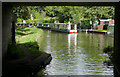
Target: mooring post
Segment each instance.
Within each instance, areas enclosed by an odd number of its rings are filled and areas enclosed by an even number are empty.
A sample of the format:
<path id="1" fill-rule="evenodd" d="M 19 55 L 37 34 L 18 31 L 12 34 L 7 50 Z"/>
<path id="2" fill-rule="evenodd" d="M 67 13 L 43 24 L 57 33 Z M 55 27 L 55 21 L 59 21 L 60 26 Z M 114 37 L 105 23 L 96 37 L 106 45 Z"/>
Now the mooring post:
<path id="1" fill-rule="evenodd" d="M 68 29 L 71 29 L 71 25 L 69 21 L 68 24 Z"/>

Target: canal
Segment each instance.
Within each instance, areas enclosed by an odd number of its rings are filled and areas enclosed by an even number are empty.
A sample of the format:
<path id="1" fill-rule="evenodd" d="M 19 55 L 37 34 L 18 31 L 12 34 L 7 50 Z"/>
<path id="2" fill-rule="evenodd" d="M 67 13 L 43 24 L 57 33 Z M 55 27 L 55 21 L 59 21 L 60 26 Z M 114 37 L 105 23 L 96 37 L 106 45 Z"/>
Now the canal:
<path id="1" fill-rule="evenodd" d="M 114 38 L 111 37 L 106 34 L 89 33 L 81 32 L 80 32 L 76 34 L 70 34 L 55 32 L 47 30 L 44 30 L 43 36 L 39 38 L 39 44 L 40 50 L 51 54 L 52 56 L 52 60 L 50 64 L 46 66 L 46 67 L 43 71 L 45 76 L 46 75 L 113 75 L 113 66 L 107 63 L 109 60 L 109 56 L 103 52 L 103 49 L 108 46 L 113 46 L 114 41 L 113 43 Z M 39 76 L 39 71 L 38 74 Z"/>

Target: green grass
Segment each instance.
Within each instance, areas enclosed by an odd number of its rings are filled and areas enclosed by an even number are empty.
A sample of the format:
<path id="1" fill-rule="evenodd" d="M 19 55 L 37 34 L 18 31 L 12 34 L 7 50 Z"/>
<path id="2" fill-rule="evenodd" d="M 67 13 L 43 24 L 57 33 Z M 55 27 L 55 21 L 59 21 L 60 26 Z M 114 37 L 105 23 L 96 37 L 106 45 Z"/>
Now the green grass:
<path id="1" fill-rule="evenodd" d="M 17 27 L 16 30 L 15 34 L 16 32 L 16 36 L 15 37 L 19 39 L 16 39 L 16 41 L 20 43 L 31 42 L 35 42 L 37 37 L 39 37 L 41 35 L 43 31 L 42 30 L 35 27 L 22 27 L 24 28 L 20 27 Z M 19 33 L 19 34 L 18 35 L 18 33 Z M 26 33 L 26 34 L 25 35 L 25 33 Z M 19 37 L 20 37 L 21 38 L 19 38 Z"/>
<path id="2" fill-rule="evenodd" d="M 32 29 L 32 27 L 20 27 L 16 26 L 15 33 L 16 36 L 14 37 L 19 37 L 24 35 L 33 34 L 34 33 Z"/>
<path id="3" fill-rule="evenodd" d="M 16 43 L 22 45 L 23 45 L 29 50 L 33 53 L 36 54 L 40 55 L 42 52 L 40 51 L 39 50 L 38 42 L 35 40 L 42 35 L 43 31 L 42 30 L 35 27 L 16 27 Z M 18 33 L 19 31 L 19 35 Z M 25 33 L 26 33 L 26 34 L 25 35 Z"/>
<path id="4" fill-rule="evenodd" d="M 94 30 L 97 31 L 108 31 L 106 30 Z"/>

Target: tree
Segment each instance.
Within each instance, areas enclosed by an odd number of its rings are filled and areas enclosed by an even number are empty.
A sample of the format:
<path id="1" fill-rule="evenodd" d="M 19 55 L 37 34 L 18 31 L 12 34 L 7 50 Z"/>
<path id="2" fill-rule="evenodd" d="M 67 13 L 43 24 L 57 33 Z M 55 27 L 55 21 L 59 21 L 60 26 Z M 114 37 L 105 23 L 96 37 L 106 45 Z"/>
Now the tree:
<path id="1" fill-rule="evenodd" d="M 114 20 L 114 7 L 110 6 L 94 6 L 92 7 L 86 7 L 85 16 L 85 18 L 96 19 L 96 18 L 99 19 L 103 18 L 106 19 L 113 18 Z"/>
<path id="2" fill-rule="evenodd" d="M 14 17 L 18 18 L 23 19 L 25 20 L 30 18 L 30 7 L 26 6 L 15 6 L 17 7 L 13 7 L 13 9 Z"/>
<path id="3" fill-rule="evenodd" d="M 40 17 L 43 21 L 44 18 L 53 18 L 53 17 L 60 21 L 61 22 L 66 22 L 75 20 L 75 21 L 78 25 L 81 21 L 82 20 L 92 20 L 93 23 L 96 19 L 104 19 L 102 18 L 106 19 L 110 18 L 114 19 L 114 7 L 112 6 L 19 6 L 14 8 L 14 13 L 16 17 L 22 19 L 27 20 L 25 19 L 30 19 L 30 15 L 33 14 L 33 18 L 36 19 L 40 19 Z"/>

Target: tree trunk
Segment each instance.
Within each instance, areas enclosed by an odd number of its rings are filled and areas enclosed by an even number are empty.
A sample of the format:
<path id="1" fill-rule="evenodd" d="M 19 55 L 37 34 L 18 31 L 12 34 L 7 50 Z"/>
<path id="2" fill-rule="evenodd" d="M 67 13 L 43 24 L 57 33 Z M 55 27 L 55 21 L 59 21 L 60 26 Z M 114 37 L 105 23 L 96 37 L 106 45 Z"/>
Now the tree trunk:
<path id="1" fill-rule="evenodd" d="M 15 23 L 16 22 L 12 21 L 12 43 L 16 43 L 15 36 Z"/>

